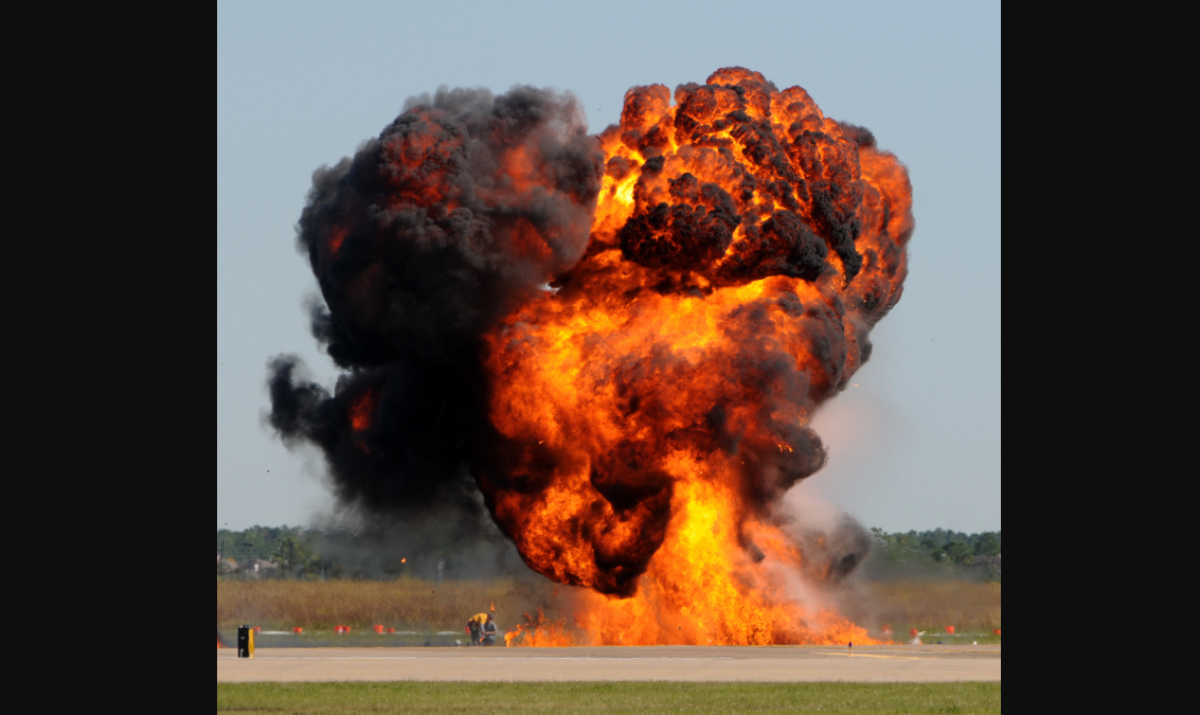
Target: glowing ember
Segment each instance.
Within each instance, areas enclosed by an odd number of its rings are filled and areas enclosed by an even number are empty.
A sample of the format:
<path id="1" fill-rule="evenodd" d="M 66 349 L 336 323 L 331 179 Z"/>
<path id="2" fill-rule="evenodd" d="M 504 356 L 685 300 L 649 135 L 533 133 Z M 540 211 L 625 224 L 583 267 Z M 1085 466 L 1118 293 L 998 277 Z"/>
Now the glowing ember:
<path id="1" fill-rule="evenodd" d="M 286 440 L 307 440 L 323 446 L 342 500 L 394 515 L 461 498 L 475 480 L 494 519 L 531 568 L 558 582 L 583 587 L 573 624 L 530 618 L 505 637 L 506 645 L 872 643 L 866 632 L 823 607 L 798 605 L 806 579 L 837 579 L 822 538 L 807 555 L 787 533 L 778 506 L 783 493 L 824 465 L 825 448 L 808 426 L 814 409 L 841 390 L 870 355 L 869 331 L 899 300 L 906 271 L 905 246 L 912 232 L 911 190 L 905 169 L 867 130 L 828 119 L 801 87 L 780 90 L 756 72 L 727 67 L 700 85 L 634 87 L 627 93 L 620 123 L 588 138 L 573 98 L 521 87 L 501 97 L 455 89 L 413 106 L 351 160 L 317 172 L 299 233 L 330 311 L 313 315 L 313 331 L 347 373 L 332 396 L 316 385 L 296 381 L 297 360 L 281 357 L 271 365 L 272 423 Z"/>

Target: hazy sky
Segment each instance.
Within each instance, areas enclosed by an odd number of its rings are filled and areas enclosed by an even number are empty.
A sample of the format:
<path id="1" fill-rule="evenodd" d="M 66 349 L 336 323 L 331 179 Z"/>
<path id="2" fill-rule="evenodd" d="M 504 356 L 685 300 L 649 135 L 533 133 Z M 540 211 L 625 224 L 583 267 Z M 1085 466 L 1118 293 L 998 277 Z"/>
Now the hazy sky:
<path id="1" fill-rule="evenodd" d="M 316 453 L 290 453 L 264 428 L 266 360 L 282 351 L 301 354 L 320 379 L 331 386 L 337 372 L 308 334 L 302 302 L 316 293 L 315 279 L 294 246 L 294 228 L 314 168 L 339 160 L 394 119 L 406 98 L 445 85 L 505 90 L 518 83 L 573 91 L 582 101 L 593 133 L 618 120 L 625 89 L 639 84 L 701 82 L 719 67 L 739 65 L 761 72 L 780 87 L 804 86 L 828 116 L 866 126 L 908 166 L 913 184 L 916 225 L 904 298 L 873 334 L 875 352 L 848 390 L 826 404 L 813 423 L 830 448 L 829 466 L 798 487 L 843 507 L 866 524 L 895 531 L 939 527 L 971 532 L 1001 529 L 1001 133 L 1000 3 L 611 2 L 441 2 L 219 2 L 217 49 L 217 526 L 300 524 L 331 507 Z"/>

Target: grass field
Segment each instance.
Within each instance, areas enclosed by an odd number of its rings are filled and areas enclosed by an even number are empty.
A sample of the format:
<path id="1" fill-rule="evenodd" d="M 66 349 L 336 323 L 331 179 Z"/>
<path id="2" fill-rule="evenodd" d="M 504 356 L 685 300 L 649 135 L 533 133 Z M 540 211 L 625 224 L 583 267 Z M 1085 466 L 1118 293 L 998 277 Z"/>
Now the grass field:
<path id="1" fill-rule="evenodd" d="M 970 714 L 1001 713 L 1001 683 L 879 684 L 823 683 L 786 684 L 579 683 L 484 684 L 480 683 L 312 683 L 308 684 L 217 684 L 217 712 L 260 713 L 464 713 L 489 712 L 517 715 L 528 713 L 603 713 L 609 715 L 644 713 L 707 713 L 768 715 L 778 713 Z"/>
<path id="2" fill-rule="evenodd" d="M 899 627 L 916 627 L 920 630 L 938 630 L 950 625 L 956 626 L 959 631 L 971 628 L 988 632 L 1001 628 L 1001 584 L 957 581 L 901 581 L 897 582 L 867 582 L 865 586 L 867 593 L 865 612 L 861 614 L 851 613 L 846 614 L 864 621 L 875 621 Z"/>
<path id="3" fill-rule="evenodd" d="M 537 601 L 549 602 L 554 585 L 546 581 L 544 586 L 523 584 L 510 580 L 479 582 L 444 582 L 439 584 L 417 579 L 400 579 L 391 581 L 340 581 L 308 582 L 267 580 L 259 581 L 217 581 L 217 627 L 228 629 L 246 623 L 285 631 L 298 626 L 310 630 L 328 630 L 343 624 L 363 631 L 375 624 L 404 628 L 458 631 L 471 615 L 488 610 L 493 602 L 505 621 L 520 622 L 520 613 L 536 608 Z"/>
<path id="4" fill-rule="evenodd" d="M 217 581 L 217 626 L 228 630 L 245 623 L 288 632 L 299 625 L 307 632 L 333 629 L 337 625 L 353 626 L 360 633 L 376 623 L 402 630 L 435 631 L 459 631 L 469 615 L 487 610 L 493 603 L 504 628 L 521 621 L 522 612 L 535 612 L 538 605 L 548 605 L 547 614 L 562 618 L 566 613 L 554 613 L 554 585 L 547 581 L 529 583 L 512 580 L 447 582 L 436 584 L 415 578 L 390 581 Z M 954 626 L 962 636 L 945 642 L 1000 642 L 990 634 L 1001 627 L 1001 585 L 958 581 L 902 581 L 862 583 L 858 597 L 848 602 L 844 615 L 877 634 L 885 623 L 894 626 L 897 640 L 907 640 L 910 627 L 931 632 L 926 642 L 933 642 L 946 626 Z"/>

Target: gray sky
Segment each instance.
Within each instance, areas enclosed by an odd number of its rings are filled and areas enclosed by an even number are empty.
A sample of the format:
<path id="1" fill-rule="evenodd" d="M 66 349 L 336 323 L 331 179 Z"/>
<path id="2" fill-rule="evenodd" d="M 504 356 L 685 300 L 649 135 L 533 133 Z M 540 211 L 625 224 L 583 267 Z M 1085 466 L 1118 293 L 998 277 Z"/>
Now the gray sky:
<path id="1" fill-rule="evenodd" d="M 618 120 L 625 89 L 638 84 L 701 82 L 718 67 L 740 65 L 760 72 L 781 87 L 805 87 L 828 116 L 866 126 L 910 168 L 916 225 L 904 298 L 874 332 L 875 353 L 847 391 L 826 404 L 813 423 L 831 450 L 828 466 L 799 487 L 848 510 L 866 524 L 893 531 L 942 527 L 969 532 L 1001 529 L 1000 3 L 608 2 L 441 2 L 218 2 L 217 66 L 217 526 L 301 524 L 331 507 L 315 453 L 289 453 L 264 426 L 266 361 L 278 352 L 296 352 L 330 386 L 337 373 L 307 331 L 302 301 L 317 291 L 306 261 L 294 250 L 294 229 L 313 170 L 351 153 L 397 116 L 406 97 L 445 85 L 489 88 L 499 93 L 518 83 L 572 91 L 583 101 L 593 133 Z"/>

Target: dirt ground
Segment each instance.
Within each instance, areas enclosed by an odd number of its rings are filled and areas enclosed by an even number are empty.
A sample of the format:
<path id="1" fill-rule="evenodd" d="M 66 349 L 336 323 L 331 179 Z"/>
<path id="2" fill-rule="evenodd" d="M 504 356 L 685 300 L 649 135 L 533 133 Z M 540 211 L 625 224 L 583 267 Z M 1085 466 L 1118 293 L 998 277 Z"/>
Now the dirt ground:
<path id="1" fill-rule="evenodd" d="M 852 649 L 828 647 L 672 647 L 534 648 L 466 648 L 258 649 L 254 660 L 238 660 L 234 649 L 217 650 L 217 682 L 434 681 L 620 681 L 739 682 L 812 682 L 816 681 L 905 682 L 1001 681 L 1001 646 L 919 646 L 865 646 Z"/>

